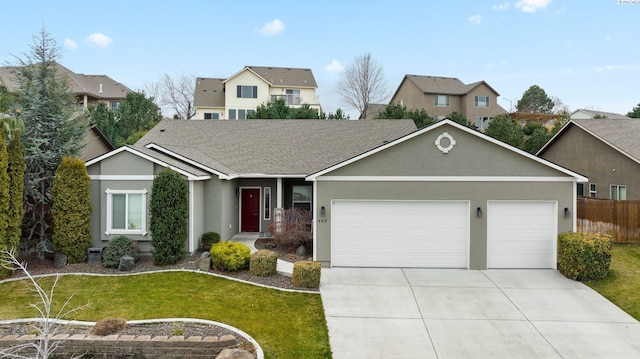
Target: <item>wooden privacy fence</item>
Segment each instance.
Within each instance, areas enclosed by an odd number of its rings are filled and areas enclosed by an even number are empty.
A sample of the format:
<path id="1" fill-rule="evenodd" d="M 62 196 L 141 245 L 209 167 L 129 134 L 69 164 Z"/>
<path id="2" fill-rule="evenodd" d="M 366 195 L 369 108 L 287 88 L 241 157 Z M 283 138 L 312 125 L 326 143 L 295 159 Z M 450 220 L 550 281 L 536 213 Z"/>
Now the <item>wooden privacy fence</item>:
<path id="1" fill-rule="evenodd" d="M 640 242 L 640 201 L 613 200 L 582 197 L 578 197 L 577 202 L 577 231 L 582 232 L 597 232 L 606 233 L 612 235 L 615 243 L 627 243 Z"/>

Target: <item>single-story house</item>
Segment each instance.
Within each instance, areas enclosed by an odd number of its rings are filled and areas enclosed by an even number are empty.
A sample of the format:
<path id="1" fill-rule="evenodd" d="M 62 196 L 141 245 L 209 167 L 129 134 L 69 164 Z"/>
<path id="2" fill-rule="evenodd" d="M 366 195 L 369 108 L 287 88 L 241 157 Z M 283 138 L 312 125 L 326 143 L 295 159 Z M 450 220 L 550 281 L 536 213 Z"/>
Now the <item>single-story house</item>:
<path id="1" fill-rule="evenodd" d="M 577 195 L 582 196 L 596 198 L 620 200 L 640 200 L 640 143 L 638 139 L 640 135 L 640 119 L 625 118 L 627 119 L 595 118 L 593 119 L 572 119 L 549 141 L 539 151 L 537 155 L 542 158 L 582 174 L 589 178 L 589 183 L 577 183 Z"/>
<path id="2" fill-rule="evenodd" d="M 154 175 L 166 167 L 176 170 L 188 180 L 190 192 L 189 236 L 185 245 L 189 252 L 196 251 L 201 233 L 215 230 L 225 240 L 240 232 L 266 232 L 276 209 L 297 207 L 309 210 L 313 217 L 314 259 L 327 266 L 486 268 L 556 268 L 556 234 L 575 229 L 576 183 L 587 181 L 585 177 L 448 120 L 417 130 L 411 120 L 340 121 L 303 120 L 191 121 L 164 120 L 133 146 L 125 146 L 88 162 L 87 167 L 91 178 L 92 230 L 95 246 L 102 246 L 115 235 L 125 235 L 141 241 L 141 251 L 150 251 L 147 205 Z"/>

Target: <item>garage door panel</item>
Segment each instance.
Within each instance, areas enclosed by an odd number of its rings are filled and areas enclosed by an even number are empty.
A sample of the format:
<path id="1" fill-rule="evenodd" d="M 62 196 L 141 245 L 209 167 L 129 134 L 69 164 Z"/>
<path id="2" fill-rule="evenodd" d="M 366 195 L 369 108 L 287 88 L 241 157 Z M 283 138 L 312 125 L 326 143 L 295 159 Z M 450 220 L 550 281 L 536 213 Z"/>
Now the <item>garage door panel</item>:
<path id="1" fill-rule="evenodd" d="M 332 265 L 337 266 L 386 267 L 440 267 L 467 268 L 469 209 L 467 202 L 388 201 L 335 201 L 332 206 Z"/>
<path id="2" fill-rule="evenodd" d="M 488 206 L 487 241 L 487 268 L 555 268 L 555 240 L 557 232 L 556 206 L 554 202 L 489 202 Z"/>

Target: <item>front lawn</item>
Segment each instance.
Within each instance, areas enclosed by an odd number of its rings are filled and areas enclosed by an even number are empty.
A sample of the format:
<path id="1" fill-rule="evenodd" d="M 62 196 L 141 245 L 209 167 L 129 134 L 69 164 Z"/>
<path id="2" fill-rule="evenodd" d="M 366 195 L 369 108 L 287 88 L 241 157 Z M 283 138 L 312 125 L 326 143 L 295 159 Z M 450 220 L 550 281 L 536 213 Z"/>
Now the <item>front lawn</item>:
<path id="1" fill-rule="evenodd" d="M 90 321 L 116 317 L 131 320 L 159 318 L 197 318 L 221 322 L 238 328 L 250 335 L 262 346 L 266 358 L 331 358 L 327 328 L 320 295 L 314 294 L 285 292 L 251 285 L 199 273 L 185 272 L 160 272 L 129 276 L 105 277 L 84 276 L 61 276 L 55 294 L 56 302 L 61 303 L 74 293 L 71 308 L 89 303 L 91 307 L 78 313 L 76 317 L 67 319 Z M 37 303 L 35 296 L 25 285 L 25 281 L 0 283 L 0 319 L 10 319 L 36 317 L 34 310 L 28 307 L 28 303 Z M 44 285 L 51 283 L 54 279 L 42 278 Z"/>
<path id="2" fill-rule="evenodd" d="M 640 244 L 613 244 L 611 264 L 609 274 L 605 278 L 595 281 L 585 282 L 585 284 L 592 288 L 632 316 L 639 321 L 640 319 Z"/>

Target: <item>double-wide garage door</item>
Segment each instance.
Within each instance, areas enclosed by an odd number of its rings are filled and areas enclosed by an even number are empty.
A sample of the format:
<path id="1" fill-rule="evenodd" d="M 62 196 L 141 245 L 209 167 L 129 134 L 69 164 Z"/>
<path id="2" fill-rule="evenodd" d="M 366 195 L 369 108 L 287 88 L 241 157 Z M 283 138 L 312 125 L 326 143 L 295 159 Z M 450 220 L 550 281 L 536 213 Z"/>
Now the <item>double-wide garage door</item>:
<path id="1" fill-rule="evenodd" d="M 465 201 L 335 201 L 332 206 L 332 266 L 384 267 L 425 267 L 468 268 L 469 220 L 469 203 Z"/>
<path id="2" fill-rule="evenodd" d="M 469 268 L 470 229 L 470 210 L 468 201 L 346 201 L 335 201 L 332 205 L 332 266 L 384 267 Z M 485 213 L 487 224 L 487 268 L 555 268 L 555 254 L 557 229 L 556 202 L 533 202 L 489 201 Z"/>

